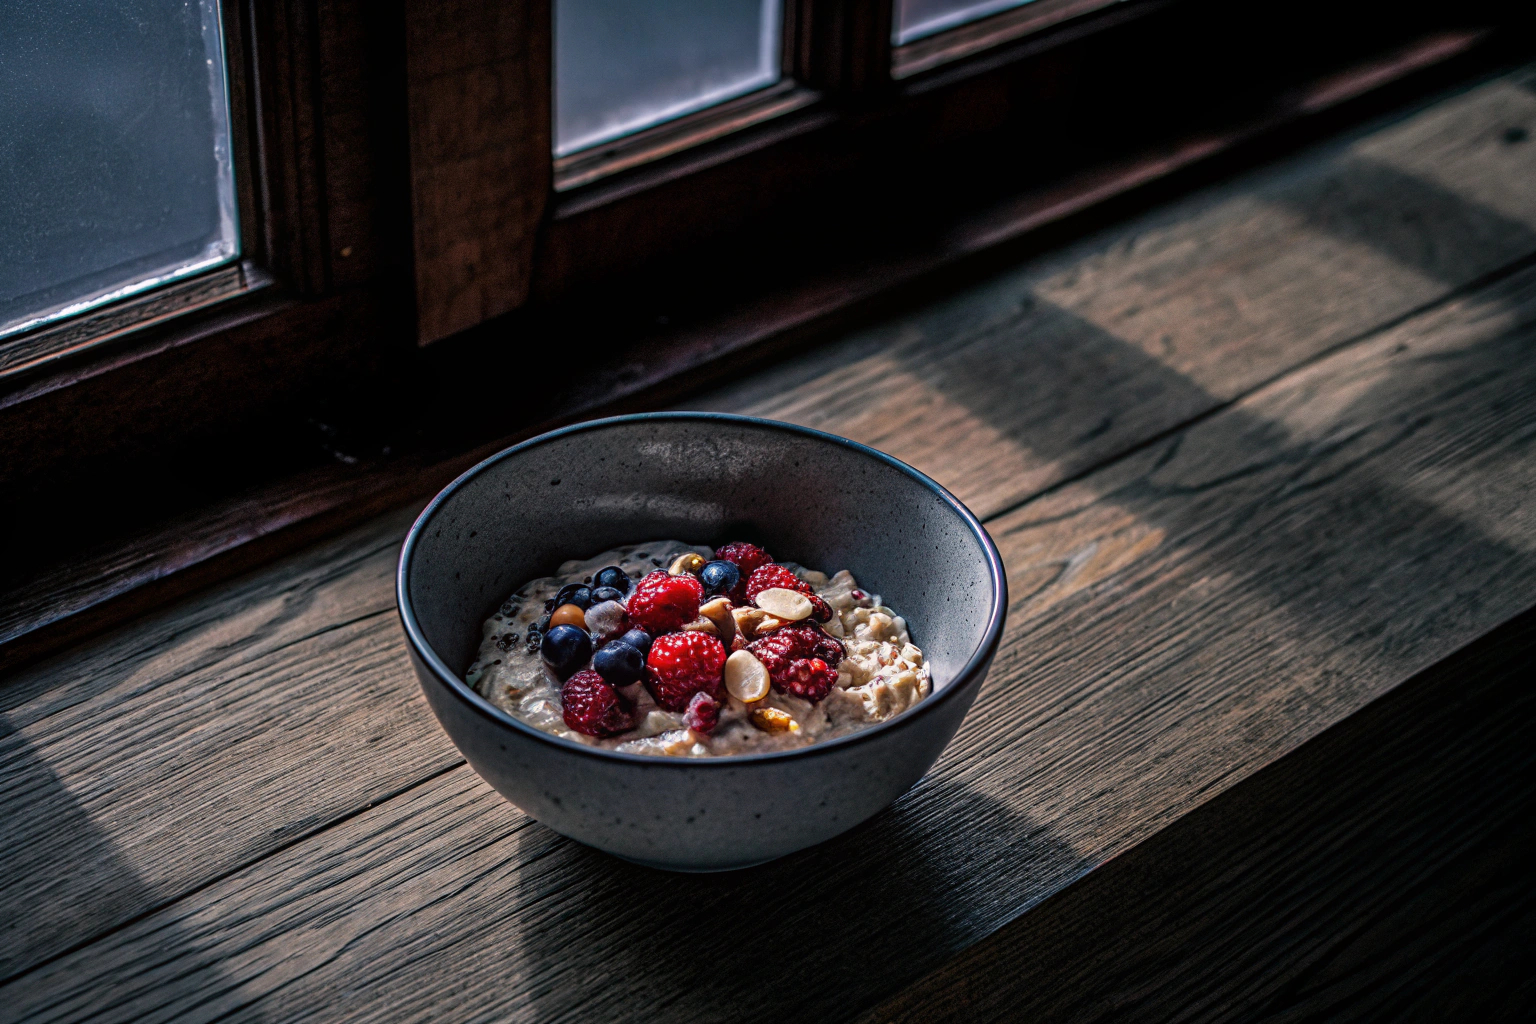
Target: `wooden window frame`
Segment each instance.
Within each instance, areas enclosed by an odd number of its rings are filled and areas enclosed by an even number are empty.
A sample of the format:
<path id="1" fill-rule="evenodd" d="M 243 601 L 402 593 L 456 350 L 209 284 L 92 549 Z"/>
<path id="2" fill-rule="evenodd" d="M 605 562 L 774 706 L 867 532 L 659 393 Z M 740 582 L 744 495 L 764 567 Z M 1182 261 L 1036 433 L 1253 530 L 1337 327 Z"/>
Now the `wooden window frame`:
<path id="1" fill-rule="evenodd" d="M 1057 21 L 1023 30 L 1014 11 L 901 48 L 891 47 L 888 1 L 790 0 L 785 107 L 762 115 L 765 96 L 642 133 L 558 188 L 550 141 L 548 5 L 412 0 L 381 10 L 360 0 L 224 0 L 243 258 L 233 266 L 54 327 L 28 359 L 0 366 L 0 524 L 29 532 L 28 583 L 11 588 L 31 608 L 16 636 L 54 626 L 174 575 L 189 580 L 212 564 L 247 565 L 260 537 L 305 537 L 419 493 L 471 454 L 550 424 L 656 397 L 748 359 L 772 356 L 910 281 L 1040 233 L 1102 203 L 1305 123 L 1321 131 L 1331 111 L 1492 61 L 1529 38 L 1530 12 L 1491 0 L 1449 13 L 1431 3 L 1391 41 L 1337 18 L 1294 78 L 1257 73 L 1242 103 L 1208 117 L 1150 116 L 1133 70 L 1122 70 L 1130 36 L 1179 40 L 1178 20 L 1221 8 L 1212 0 L 1131 0 L 1086 12 L 1054 3 Z M 148 535 L 137 567 L 55 615 L 42 571 Z M 574 343 L 583 346 L 582 375 L 512 410 L 465 399 L 455 383 L 495 373 L 560 375 Z M 156 525 L 222 501 L 230 519 L 196 544 Z M 114 506 L 114 528 L 82 540 L 80 512 L 103 487 L 133 497 Z M 1214 53 L 1190 44 L 1190 60 L 1210 58 L 1216 73 L 1246 75 L 1252 52 Z M 0 662 L 11 647 L 0 600 Z"/>

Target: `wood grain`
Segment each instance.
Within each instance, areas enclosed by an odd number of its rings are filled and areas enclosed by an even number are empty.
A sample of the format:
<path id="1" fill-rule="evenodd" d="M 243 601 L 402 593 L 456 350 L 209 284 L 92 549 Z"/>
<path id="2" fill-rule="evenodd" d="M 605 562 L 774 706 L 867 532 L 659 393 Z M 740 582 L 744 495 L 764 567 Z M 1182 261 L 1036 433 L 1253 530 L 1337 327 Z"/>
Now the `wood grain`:
<path id="1" fill-rule="evenodd" d="M 882 449 L 937 477 L 983 518 L 997 513 L 1162 431 L 1231 401 L 1281 372 L 1447 296 L 1536 247 L 1536 145 L 1504 142 L 1506 126 L 1536 135 L 1536 93 L 1507 78 L 1284 166 L 1255 173 L 1084 240 L 1065 251 L 995 276 L 990 283 L 934 302 L 716 392 L 687 400 L 685 407 L 749 412 L 844 434 Z"/>
<path id="2" fill-rule="evenodd" d="M 1525 1020 L 1536 1003 L 1536 978 L 1529 970 L 1536 916 L 1530 866 L 1536 859 L 1536 746 L 1536 700 L 1527 681 L 1536 673 L 1536 612 L 1528 611 L 1326 732 L 977 944 L 940 970 L 859 1018 L 873 1022 L 1245 1020 Z"/>
<path id="3" fill-rule="evenodd" d="M 1536 270 L 1527 270 L 1310 364 L 1219 413 L 988 524 L 1003 550 L 1016 598 L 1004 652 L 967 724 L 933 775 L 884 815 L 824 847 L 731 877 L 678 878 L 623 865 L 529 824 L 444 753 L 394 777 L 400 795 L 233 871 L 209 873 L 196 890 L 12 981 L 3 997 L 19 1018 L 295 1017 L 345 998 L 350 1016 L 393 1020 L 490 1014 L 509 1019 L 831 1019 L 867 1008 L 1522 609 L 1536 580 L 1536 525 L 1528 510 L 1536 479 L 1536 366 L 1524 357 L 1536 339 Z M 296 703 L 293 746 L 276 726 L 245 748 L 317 782 L 268 789 L 291 814 L 321 780 L 351 776 L 315 738 L 354 751 L 385 709 L 404 732 L 424 717 L 396 654 L 381 653 L 373 704 L 336 691 L 337 665 L 275 677 L 253 668 L 246 683 L 276 690 L 254 720 Z M 120 789 L 144 766 L 88 757 L 108 737 L 73 744 L 57 712 L 40 718 L 28 707 L 18 730 L 70 795 L 108 768 Z M 212 759 L 206 748 L 186 763 L 230 774 L 206 792 L 252 807 L 241 757 Z M 752 971 L 720 971 L 717 958 L 674 955 L 690 949 L 772 950 Z M 118 846 L 146 830 L 142 814 L 109 830 Z M 188 711 L 187 726 L 218 731 L 225 715 Z M 98 826 L 111 815 L 104 791 L 87 817 Z M 359 716 L 349 728 L 319 724 L 344 709 Z M 205 842 L 179 835 L 167 846 L 201 853 Z M 420 756 L 431 742 L 417 738 L 394 756 Z M 377 786 L 388 758 L 366 755 Z M 145 699 L 174 700 L 175 681 Z"/>
<path id="4" fill-rule="evenodd" d="M 0 969 L 7 975 L 124 920 L 353 810 L 460 758 L 433 724 L 400 656 L 390 585 L 399 538 L 411 517 L 395 513 L 298 561 L 279 563 L 169 615 L 144 620 L 117 644 L 100 645 L 62 671 L 46 669 L 12 678 L 0 693 L 0 800 L 7 809 L 8 870 L 0 885 L 0 904 L 8 907 Z M 387 771 L 358 771 L 368 763 L 390 766 Z"/>
<path id="5" fill-rule="evenodd" d="M 1526 198 L 1502 185 L 1530 157 L 1499 142 L 1493 128 L 1528 114 L 1528 95 L 1498 82 L 1454 102 L 1453 117 L 1435 109 L 1355 144 L 1192 199 L 941 305 L 743 386 L 723 407 L 791 416 L 815 409 L 812 424 L 873 441 L 932 470 L 985 515 L 1153 435 L 1177 417 L 1202 413 L 1262 376 L 1299 363 L 1353 329 L 1450 290 L 1432 275 L 1409 273 L 1364 245 L 1338 250 L 1332 233 L 1305 230 L 1287 210 L 1323 210 L 1363 148 L 1373 145 L 1378 164 L 1414 152 L 1426 178 L 1444 161 L 1440 178 L 1475 191 L 1482 204 L 1423 201 L 1423 188 L 1398 205 L 1334 204 L 1370 223 L 1408 224 L 1393 240 L 1455 281 L 1483 271 L 1494 254 L 1519 253 Z M 83 906 L 80 919 L 23 917 L 14 928 L 36 927 L 5 975 L 228 871 L 349 810 L 355 797 L 405 787 L 453 760 L 426 716 L 399 718 L 420 705 L 388 623 L 387 569 L 394 554 L 376 524 L 345 544 L 372 546 L 367 570 L 339 572 L 331 546 L 222 594 L 214 620 L 179 612 L 121 634 L 128 652 L 113 644 L 26 673 L 5 691 L 14 771 L 84 796 L 72 821 L 90 819 L 98 850 L 115 846 L 131 885 L 59 861 L 16 883 L 13 905 L 24 905 L 40 891 L 56 892 Z M 324 699 L 306 715 L 377 716 L 357 725 L 357 738 L 403 729 L 400 749 L 418 751 L 365 783 L 347 774 L 367 747 L 335 735 L 316 757 L 313 735 L 273 713 L 273 676 Z M 222 729 L 202 725 L 168 748 L 115 728 L 111 721 L 206 721 L 210 688 L 249 713 L 236 719 L 265 754 L 254 762 L 225 749 Z M 309 642 L 256 672 L 245 662 L 245 649 L 322 630 L 332 605 L 365 608 L 378 617 Z M 184 828 L 140 827 L 141 815 L 171 776 L 191 799 L 227 806 L 227 813 L 156 812 Z M 286 609 L 275 589 L 304 585 L 308 572 L 328 580 L 296 618 L 226 617 L 244 602 Z M 56 792 L 11 825 L 43 859 L 63 835 L 50 831 Z M 61 676 L 96 679 L 103 688 L 66 718 L 45 714 Z M 1109 539 L 1080 584 L 1146 536 L 1109 520 Z M 344 683 L 359 665 L 376 672 L 377 703 L 360 707 Z M 866 357 L 893 332 L 914 334 L 895 363 Z M 259 819 L 247 815 L 291 763 L 299 768 Z M 1355 267 L 1342 290 L 1332 283 L 1350 259 L 1373 258 L 1374 277 Z M 1153 314 L 1112 306 L 1125 291 L 1141 298 Z M 1036 590 L 1035 575 L 1057 571 L 1049 559 L 1014 584 Z M 758 401 L 787 380 L 798 382 L 766 410 Z M 1177 330 L 1177 343 L 1147 350 L 1144 339 Z M 92 737 L 86 762 L 61 752 L 80 749 L 81 736 Z M 1250 245 L 1278 255 L 1273 261 L 1244 259 Z M 1295 285 L 1291 275 L 1315 271 L 1309 286 Z M 1482 211 L 1496 203 L 1509 215 L 1500 221 Z M 318 784 L 329 776 L 351 778 L 339 788 Z M 1097 320 L 1126 333 L 1133 344 L 1115 338 Z M 1016 472 L 1021 450 L 1037 461 Z M 1037 454 L 1060 454 L 1041 471 Z M 97 773 L 116 779 L 112 786 L 95 786 Z M 1305 300 L 1327 295 L 1322 313 Z M 1011 373 L 1014 391 L 992 382 Z M 199 646 L 221 654 L 191 658 Z M 103 664 L 131 672 L 125 682 Z M 1223 301 L 1199 300 L 1214 289 Z"/>
<path id="6" fill-rule="evenodd" d="M 493 4 L 407 0 L 406 39 L 418 338 L 423 342 L 434 341 L 521 305 L 527 296 L 532 274 L 533 247 L 551 183 L 551 6 L 544 4 Z"/>

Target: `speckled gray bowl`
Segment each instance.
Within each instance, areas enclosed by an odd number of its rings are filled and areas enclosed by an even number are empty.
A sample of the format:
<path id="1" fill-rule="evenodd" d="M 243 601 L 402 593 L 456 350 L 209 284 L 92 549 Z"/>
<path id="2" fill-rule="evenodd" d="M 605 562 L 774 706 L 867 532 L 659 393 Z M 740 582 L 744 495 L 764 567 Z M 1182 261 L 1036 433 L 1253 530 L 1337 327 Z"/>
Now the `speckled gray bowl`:
<path id="1" fill-rule="evenodd" d="M 560 833 L 627 859 L 671 870 L 725 870 L 770 860 L 831 838 L 878 812 L 915 783 L 938 757 L 972 703 L 998 646 L 1008 599 L 999 554 L 974 516 L 932 480 L 876 450 L 835 436 L 773 421 L 715 414 L 677 413 L 610 418 L 555 431 L 503 451 L 465 473 L 434 499 L 406 535 L 397 572 L 397 601 L 413 662 L 431 708 L 475 770 L 516 806 Z M 574 557 L 587 557 L 616 545 L 663 537 L 714 544 L 741 537 L 757 540 L 776 556 L 828 571 L 844 568 L 903 615 L 932 668 L 935 693 L 902 715 L 861 732 L 793 751 L 719 758 L 670 759 L 601 751 L 536 730 L 495 708 L 461 680 L 480 642 L 482 622 L 513 589 Z"/>

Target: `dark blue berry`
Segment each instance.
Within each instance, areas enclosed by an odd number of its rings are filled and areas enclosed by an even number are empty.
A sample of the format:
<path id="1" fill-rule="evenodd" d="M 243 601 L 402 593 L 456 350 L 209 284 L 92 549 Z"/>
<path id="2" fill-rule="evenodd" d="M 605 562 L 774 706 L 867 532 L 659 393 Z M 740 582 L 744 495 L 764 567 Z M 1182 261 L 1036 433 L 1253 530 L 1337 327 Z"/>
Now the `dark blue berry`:
<path id="1" fill-rule="evenodd" d="M 600 648 L 593 657 L 593 668 L 609 683 L 614 686 L 623 686 L 638 681 L 643 675 L 645 664 L 645 655 L 635 647 L 622 641 L 613 641 Z"/>
<path id="2" fill-rule="evenodd" d="M 632 629 L 619 638 L 617 642 L 623 643 L 635 648 L 645 655 L 649 653 L 652 641 L 652 637 L 644 631 L 639 629 Z"/>
<path id="3" fill-rule="evenodd" d="M 741 579 L 740 569 L 730 561 L 717 560 L 706 563 L 700 571 L 699 576 L 707 595 L 716 595 L 729 592 L 735 588 Z"/>
<path id="4" fill-rule="evenodd" d="M 611 587 L 623 594 L 627 593 L 631 587 L 631 580 L 625 571 L 618 566 L 608 566 L 599 571 L 595 576 L 593 582 L 595 587 Z"/>
<path id="5" fill-rule="evenodd" d="M 539 649 L 543 661 L 562 682 L 585 665 L 592 653 L 591 637 L 583 630 L 569 624 L 551 627 L 544 635 Z"/>
<path id="6" fill-rule="evenodd" d="M 601 586 L 592 590 L 591 598 L 594 605 L 607 601 L 623 601 L 625 594 L 618 589 L 606 586 Z"/>
<path id="7" fill-rule="evenodd" d="M 556 607 L 566 604 L 574 604 L 585 611 L 593 603 L 590 588 L 584 584 L 572 583 L 561 588 L 555 599 Z"/>

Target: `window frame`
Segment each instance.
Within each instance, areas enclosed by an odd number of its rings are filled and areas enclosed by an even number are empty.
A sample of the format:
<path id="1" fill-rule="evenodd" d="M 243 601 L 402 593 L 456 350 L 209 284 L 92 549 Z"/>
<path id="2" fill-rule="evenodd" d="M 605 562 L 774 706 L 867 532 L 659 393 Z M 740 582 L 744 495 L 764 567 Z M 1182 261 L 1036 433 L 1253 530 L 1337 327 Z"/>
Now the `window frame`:
<path id="1" fill-rule="evenodd" d="M 64 503 L 106 467 L 141 492 L 204 474 L 209 445 L 237 439 L 261 479 L 284 479 L 285 504 L 253 499 L 218 541 L 146 555 L 146 580 L 180 574 L 275 530 L 295 536 L 406 500 L 441 467 L 538 426 L 629 404 L 748 358 L 769 357 L 869 303 L 891 281 L 908 281 L 1049 230 L 1051 225 L 1296 122 L 1324 125 L 1331 107 L 1424 75 L 1499 58 L 1499 39 L 1528 39 L 1532 13 L 1489 1 L 1495 29 L 1428 42 L 1314 103 L 1281 81 L 1225 126 L 1191 136 L 1179 119 L 1139 126 L 1142 136 L 1109 137 L 1021 183 L 1018 197 L 994 205 L 1008 223 L 983 230 L 948 217 L 941 201 L 889 237 L 899 254 L 866 247 L 841 264 L 821 258 L 843 241 L 832 228 L 783 241 L 739 279 L 733 294 L 686 295 L 670 326 L 649 306 L 638 317 L 583 321 L 589 310 L 644 299 L 655 274 L 752 247 L 766 221 L 812 215 L 841 196 L 885 187 L 891 165 L 925 153 L 952 187 L 967 187 L 997 140 L 1025 137 L 1043 151 L 1070 135 L 1038 116 L 1044 98 L 1087 94 L 1106 108 L 1128 87 L 1110 60 L 1123 33 L 1152 31 L 1212 0 L 1128 0 L 902 78 L 894 77 L 889 3 L 794 0 L 793 15 L 816 30 L 796 34 L 796 83 L 817 95 L 813 102 L 557 192 L 549 136 L 547 24 L 495 21 L 497 11 L 548 12 L 548 5 L 478 5 L 465 0 L 405 0 L 385 18 L 362 0 L 226 0 L 224 8 L 243 253 L 235 286 L 176 305 L 168 290 L 159 309 L 118 309 L 121 321 L 71 322 L 80 334 L 45 357 L 0 373 L 0 490 L 16 510 L 49 495 Z M 548 367 L 574 335 L 604 338 L 590 360 L 595 379 L 510 416 L 466 417 L 452 395 L 423 396 L 431 381 L 474 379 L 488 365 Z M 328 400 L 338 390 L 378 397 L 390 417 L 423 405 L 443 426 L 408 451 L 373 457 L 322 437 L 348 415 Z M 1375 50 L 1367 23 L 1323 55 L 1342 66 Z M 543 133 L 510 131 L 500 115 L 516 104 L 542 113 Z M 464 191 L 456 205 L 423 204 L 422 173 L 444 166 L 433 188 Z M 512 270 L 483 280 L 454 263 L 467 252 Z M 488 154 L 523 177 L 490 180 L 474 161 Z M 167 487 L 155 514 L 185 512 L 182 493 Z M 33 538 L 38 548 L 82 542 L 64 535 Z M 1462 23 L 1431 5 L 1425 25 Z"/>

